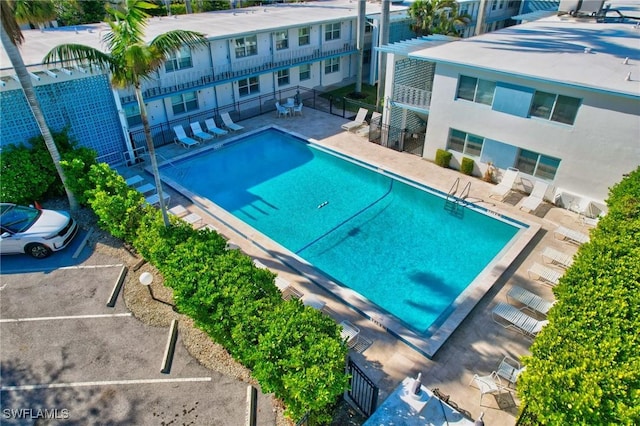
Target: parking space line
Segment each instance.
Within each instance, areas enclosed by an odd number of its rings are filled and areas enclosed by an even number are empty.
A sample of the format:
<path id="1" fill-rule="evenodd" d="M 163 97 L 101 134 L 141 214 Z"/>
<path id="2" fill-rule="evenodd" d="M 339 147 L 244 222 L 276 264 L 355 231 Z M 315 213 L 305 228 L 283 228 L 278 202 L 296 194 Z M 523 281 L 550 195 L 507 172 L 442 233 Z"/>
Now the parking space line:
<path id="1" fill-rule="evenodd" d="M 119 313 L 115 314 L 105 314 L 83 315 L 67 316 L 45 317 L 18 318 L 14 319 L 0 319 L 0 323 L 28 322 L 33 321 L 65 320 L 68 319 L 93 319 L 102 318 L 125 317 L 131 317 L 133 313 Z"/>
<path id="2" fill-rule="evenodd" d="M 44 389 L 79 387 L 98 386 L 123 385 L 148 384 L 176 383 L 185 382 L 205 382 L 212 381 L 212 377 L 194 377 L 190 378 L 157 379 L 140 379 L 128 380 L 106 381 L 78 382 L 44 384 L 28 385 L 6 386 L 1 386 L 0 391 L 22 391 Z"/>
<path id="3" fill-rule="evenodd" d="M 103 265 L 81 265 L 71 266 L 56 268 L 57 269 L 63 270 L 82 269 L 92 269 L 105 268 L 120 267 L 125 266 L 122 264 L 107 264 Z"/>

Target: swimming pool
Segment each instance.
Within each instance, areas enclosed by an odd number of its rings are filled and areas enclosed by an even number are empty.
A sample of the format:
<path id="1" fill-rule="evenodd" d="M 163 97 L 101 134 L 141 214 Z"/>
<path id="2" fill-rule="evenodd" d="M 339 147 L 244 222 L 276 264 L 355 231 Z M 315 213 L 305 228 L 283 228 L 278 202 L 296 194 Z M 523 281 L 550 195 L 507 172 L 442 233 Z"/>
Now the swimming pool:
<path id="1" fill-rule="evenodd" d="M 208 199 L 305 260 L 336 282 L 355 291 L 397 319 L 405 326 L 423 336 L 429 337 L 455 308 L 460 296 L 522 228 L 522 224 L 487 216 L 479 210 L 458 207 L 453 215 L 441 194 L 349 158 L 342 157 L 321 147 L 276 129 L 267 129 L 244 137 L 219 149 L 198 153 L 162 166 L 161 173 L 176 185 Z"/>

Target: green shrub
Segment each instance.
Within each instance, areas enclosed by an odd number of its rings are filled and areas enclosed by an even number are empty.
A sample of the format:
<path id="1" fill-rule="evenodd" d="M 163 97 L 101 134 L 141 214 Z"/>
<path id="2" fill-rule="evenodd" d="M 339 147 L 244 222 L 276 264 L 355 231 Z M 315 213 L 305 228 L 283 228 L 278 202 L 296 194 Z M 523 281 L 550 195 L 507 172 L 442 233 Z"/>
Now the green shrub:
<path id="1" fill-rule="evenodd" d="M 86 191 L 87 202 L 98 217 L 98 225 L 112 235 L 127 242 L 133 242 L 140 222 L 146 210 L 152 208 L 145 204 L 144 196 L 134 189 L 129 187 L 121 176 L 104 163 L 91 166 L 88 179 L 92 188 Z"/>
<path id="2" fill-rule="evenodd" d="M 445 168 L 448 168 L 453 154 L 445 150 L 439 149 L 438 149 L 436 153 L 435 162 L 438 165 Z"/>
<path id="3" fill-rule="evenodd" d="M 60 163 L 66 175 L 67 186 L 74 195 L 78 203 L 82 205 L 87 205 L 88 201 L 86 192 L 92 188 L 93 186 L 89 180 L 89 173 L 92 166 L 97 164 L 96 159 L 96 151 L 87 148 L 81 147 L 71 152 L 62 155 Z"/>
<path id="4" fill-rule="evenodd" d="M 30 146 L 11 144 L 4 146 L 0 155 L 0 200 L 6 202 L 27 205 L 35 201 L 57 196 L 64 194 L 64 189 L 58 175 L 49 152 L 41 135 L 28 140 Z M 61 157 L 66 158 L 74 155 L 75 142 L 70 139 L 66 130 L 59 132 L 53 132 L 53 138 Z"/>
<path id="5" fill-rule="evenodd" d="M 531 355 L 522 359 L 527 368 L 520 377 L 517 388 L 526 410 L 526 416 L 535 419 L 531 424 L 610 424 L 631 425 L 640 424 L 640 298 L 640 177 L 640 167 L 610 190 L 607 214 L 591 232 L 590 241 L 580 247 L 573 263 L 554 289 L 557 301 L 549 313 L 549 323 L 536 338 L 531 348 Z"/>
<path id="6" fill-rule="evenodd" d="M 469 176 L 473 174 L 474 165 L 474 161 L 470 158 L 466 157 L 463 157 L 461 163 L 460 172 L 464 174 Z"/>

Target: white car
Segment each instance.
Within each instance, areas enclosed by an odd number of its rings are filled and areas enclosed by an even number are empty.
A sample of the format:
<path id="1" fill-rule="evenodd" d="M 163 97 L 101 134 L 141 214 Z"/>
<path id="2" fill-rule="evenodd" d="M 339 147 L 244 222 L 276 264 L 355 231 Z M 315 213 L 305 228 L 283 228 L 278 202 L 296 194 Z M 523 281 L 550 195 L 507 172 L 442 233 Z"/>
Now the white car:
<path id="1" fill-rule="evenodd" d="M 7 203 L 0 203 L 0 226 L 1 230 L 0 241 L 0 255 L 8 254 L 25 253 L 39 259 L 49 256 L 52 252 L 61 250 L 69 244 L 79 230 L 76 222 L 67 212 L 33 208 Z"/>

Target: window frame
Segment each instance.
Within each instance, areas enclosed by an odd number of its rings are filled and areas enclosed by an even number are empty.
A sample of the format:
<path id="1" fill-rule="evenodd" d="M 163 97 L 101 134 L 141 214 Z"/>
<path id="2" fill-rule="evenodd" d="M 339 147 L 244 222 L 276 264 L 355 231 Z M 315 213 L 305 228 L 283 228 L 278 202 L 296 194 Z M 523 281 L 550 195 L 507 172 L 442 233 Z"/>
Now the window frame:
<path id="1" fill-rule="evenodd" d="M 199 104 L 198 99 L 197 92 L 187 92 L 176 95 L 170 97 L 172 107 L 172 111 L 174 115 L 178 115 L 194 111 L 199 109 Z M 175 109 L 179 106 L 178 110 Z"/>
<path id="2" fill-rule="evenodd" d="M 239 97 L 245 97 L 250 96 L 257 93 L 260 93 L 260 82 L 258 76 L 254 76 L 239 80 L 238 81 L 238 89 Z"/>
<path id="3" fill-rule="evenodd" d="M 324 40 L 326 41 L 330 41 L 339 40 L 341 37 L 341 24 L 342 23 L 338 22 L 337 23 L 325 24 L 324 27 Z"/>
<path id="4" fill-rule="evenodd" d="M 537 152 L 520 148 L 516 160 L 516 166 L 520 172 L 548 181 L 552 181 L 554 180 L 560 165 L 561 159 L 538 153 Z M 550 163 L 557 163 L 554 168 Z"/>
<path id="5" fill-rule="evenodd" d="M 281 31 L 275 31 L 274 34 L 275 44 L 276 51 L 288 49 L 289 47 L 289 34 L 288 30 L 283 30 Z M 279 37 L 283 37 L 281 38 L 279 40 Z"/>
<path id="6" fill-rule="evenodd" d="M 494 101 L 497 82 L 460 74 L 458 80 L 458 86 L 456 92 L 456 100 L 460 99 L 492 107 Z M 461 89 L 463 86 L 463 79 L 475 80 L 472 99 L 469 99 L 467 94 L 461 97 Z M 478 90 L 484 85 L 492 86 L 492 92 L 489 98 L 487 95 L 490 91 L 486 89 L 482 91 Z M 485 101 L 490 98 L 489 102 Z M 470 87 L 465 90 L 469 90 Z"/>
<path id="7" fill-rule="evenodd" d="M 245 57 L 258 55 L 257 35 L 247 36 L 233 39 L 235 45 L 234 49 L 236 58 L 245 58 Z"/>
<path id="8" fill-rule="evenodd" d="M 298 28 L 298 46 L 303 46 L 310 45 L 311 43 L 310 35 L 311 35 L 311 26 L 307 26 L 305 27 Z M 306 29 L 306 34 L 304 34 L 304 33 Z M 306 38 L 306 43 L 305 41 Z"/>
<path id="9" fill-rule="evenodd" d="M 456 129 L 450 127 L 446 146 L 447 150 L 455 151 L 464 155 L 481 158 L 482 151 L 486 138 L 481 136 Z M 462 145 L 461 149 L 457 149 L 459 145 Z M 464 138 L 460 137 L 464 134 Z M 454 144 L 454 137 L 456 142 Z"/>
<path id="10" fill-rule="evenodd" d="M 123 108 L 127 122 L 128 126 L 131 128 L 142 124 L 140 109 L 138 104 L 134 103 L 126 106 Z"/>
<path id="11" fill-rule="evenodd" d="M 276 74 L 278 87 L 284 86 L 290 84 L 290 69 L 286 69 L 278 70 Z M 285 80 L 286 78 L 286 81 L 282 81 L 280 80 Z"/>
<path id="12" fill-rule="evenodd" d="M 302 64 L 298 67 L 299 69 L 299 80 L 301 81 L 310 80 L 311 78 L 311 64 L 307 63 L 308 64 Z M 307 67 L 307 71 L 303 71 L 302 67 Z"/>
<path id="13" fill-rule="evenodd" d="M 569 96 L 539 90 L 535 90 L 533 95 L 529 112 L 529 117 L 551 121 L 565 125 L 573 126 L 577 117 L 578 112 L 582 103 L 582 99 Z M 567 107 L 574 103 L 573 111 L 567 114 Z M 539 97 L 546 95 L 547 102 L 542 102 Z M 560 100 L 565 100 L 565 102 L 557 102 Z M 566 108 L 558 108 L 563 106 Z"/>
<path id="14" fill-rule="evenodd" d="M 335 58 L 331 58 L 324 61 L 324 73 L 325 75 L 335 73 L 340 71 L 340 59 L 341 58 L 337 57 Z"/>
<path id="15" fill-rule="evenodd" d="M 193 68 L 193 62 L 192 57 L 191 50 L 189 46 L 183 46 L 177 51 L 175 51 L 170 54 L 165 62 L 165 73 L 170 73 L 189 68 Z"/>

